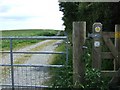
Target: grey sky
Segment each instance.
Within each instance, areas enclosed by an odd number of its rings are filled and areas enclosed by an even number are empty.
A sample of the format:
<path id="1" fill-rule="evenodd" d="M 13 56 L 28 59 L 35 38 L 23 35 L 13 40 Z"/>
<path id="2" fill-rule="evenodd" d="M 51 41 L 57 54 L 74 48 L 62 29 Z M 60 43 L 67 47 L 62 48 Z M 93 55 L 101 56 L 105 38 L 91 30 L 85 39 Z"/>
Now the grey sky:
<path id="1" fill-rule="evenodd" d="M 58 0 L 0 0 L 0 30 L 9 29 L 36 29 L 40 28 L 41 30 L 41 28 L 46 29 L 63 29 L 64 27 L 62 26 L 63 22 L 61 19 L 62 17 L 62 12 L 59 11 L 59 5 Z"/>

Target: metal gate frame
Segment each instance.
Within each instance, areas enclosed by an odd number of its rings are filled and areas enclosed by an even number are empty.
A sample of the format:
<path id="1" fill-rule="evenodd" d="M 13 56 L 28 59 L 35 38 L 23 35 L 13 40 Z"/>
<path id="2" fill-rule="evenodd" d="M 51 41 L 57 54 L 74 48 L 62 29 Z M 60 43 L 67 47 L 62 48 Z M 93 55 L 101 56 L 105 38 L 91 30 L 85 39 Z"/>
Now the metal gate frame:
<path id="1" fill-rule="evenodd" d="M 0 64 L 0 67 L 7 66 L 9 66 L 11 70 L 11 74 L 10 72 L 11 76 L 11 81 L 12 81 L 11 83 L 13 84 L 9 85 L 2 85 L 2 84 L 0 85 L 1 87 L 5 87 L 9 86 L 10 87 L 14 90 L 15 87 L 30 87 L 28 86 L 16 86 L 14 80 L 14 67 L 54 67 L 58 68 L 65 67 L 68 65 L 68 40 L 67 36 L 34 36 L 32 37 L 0 37 L 0 40 L 10 40 L 10 51 L 6 52 L 8 51 L 0 51 L 0 53 L 9 53 L 10 55 L 10 64 Z M 64 40 L 66 44 L 66 51 L 64 52 L 52 52 L 46 51 L 48 52 L 32 52 L 26 51 L 28 52 L 13 52 L 13 40 Z M 18 64 L 14 64 L 14 58 L 13 60 L 14 54 L 14 53 L 17 54 L 66 54 L 66 61 L 65 65 L 33 65 L 29 64 L 31 65 L 27 64 L 20 64 L 22 65 Z M 37 87 L 39 88 L 46 87 L 48 86 L 43 86 L 39 85 L 41 86 L 29 86 L 32 87 Z"/>

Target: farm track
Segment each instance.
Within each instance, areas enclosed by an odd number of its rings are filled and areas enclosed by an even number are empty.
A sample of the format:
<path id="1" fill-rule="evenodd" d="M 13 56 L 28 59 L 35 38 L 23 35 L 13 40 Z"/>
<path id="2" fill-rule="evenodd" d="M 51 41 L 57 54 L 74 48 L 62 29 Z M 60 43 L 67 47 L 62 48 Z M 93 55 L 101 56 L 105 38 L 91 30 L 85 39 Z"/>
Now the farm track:
<path id="1" fill-rule="evenodd" d="M 50 79 L 51 77 L 49 75 L 48 68 L 42 67 L 43 68 L 39 67 L 15 67 L 14 70 L 14 80 L 16 85 L 24 86 L 25 84 L 25 86 L 30 85 L 30 86 L 33 85 L 37 86 L 41 85 L 45 85 L 45 83 L 43 83 Z M 56 43 L 60 43 L 63 41 L 61 40 L 56 41 L 50 40 L 47 40 L 40 42 L 36 44 L 29 46 L 26 47 L 18 50 L 16 51 L 30 51 L 35 49 L 36 50 L 37 48 L 37 51 L 54 51 L 57 45 Z M 24 64 L 33 64 L 37 65 L 42 64 L 43 66 L 43 64 L 47 65 L 50 64 L 51 60 L 52 61 L 50 57 L 53 55 L 49 54 L 46 55 L 44 54 L 37 55 L 39 54 L 35 55 L 36 54 L 32 55 L 31 55 L 26 58 L 28 59 L 24 61 Z M 2 84 L 11 84 L 11 76 L 9 72 L 9 75 L 6 76 L 5 74 L 6 80 L 4 77 L 3 75 Z M 10 62 L 10 58 L 8 55 L 2 58 L 2 65 L 3 63 L 5 64 L 9 64 Z M 21 58 L 25 56 L 21 54 L 20 54 L 15 54 L 14 57 L 14 63 Z M 40 48 L 41 47 L 43 48 Z"/>

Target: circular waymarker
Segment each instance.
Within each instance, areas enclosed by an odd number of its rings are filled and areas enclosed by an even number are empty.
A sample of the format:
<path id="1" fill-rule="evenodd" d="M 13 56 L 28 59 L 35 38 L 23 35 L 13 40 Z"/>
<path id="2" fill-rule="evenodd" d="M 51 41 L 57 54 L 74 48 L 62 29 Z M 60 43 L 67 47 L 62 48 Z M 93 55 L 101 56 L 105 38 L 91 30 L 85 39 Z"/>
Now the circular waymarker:
<path id="1" fill-rule="evenodd" d="M 95 31 L 98 32 L 100 32 L 101 29 L 98 25 L 96 28 L 95 26 Z"/>
<path id="2" fill-rule="evenodd" d="M 100 47 L 100 42 L 99 41 L 95 41 L 94 43 L 94 47 Z"/>

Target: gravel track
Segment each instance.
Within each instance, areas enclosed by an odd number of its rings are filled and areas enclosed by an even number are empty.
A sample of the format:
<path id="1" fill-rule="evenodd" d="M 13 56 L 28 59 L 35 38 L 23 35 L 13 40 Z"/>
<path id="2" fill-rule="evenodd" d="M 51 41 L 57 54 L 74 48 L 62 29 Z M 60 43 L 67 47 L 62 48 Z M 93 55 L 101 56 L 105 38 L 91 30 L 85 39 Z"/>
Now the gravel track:
<path id="1" fill-rule="evenodd" d="M 24 86 L 25 84 L 25 86 L 29 85 L 32 86 L 32 85 L 36 86 L 45 85 L 44 81 L 45 82 L 48 81 L 51 76 L 49 76 L 49 73 L 48 68 L 44 67 L 14 67 L 14 77 L 15 85 Z M 53 55 L 49 54 L 35 54 L 37 55 L 33 54 L 35 55 L 31 55 L 28 60 L 25 61 L 24 64 L 29 64 L 42 65 L 46 65 L 50 64 L 51 60 L 52 62 L 51 57 Z M 55 49 L 58 45 L 58 44 L 62 43 L 62 40 L 58 40 L 53 42 L 51 42 L 53 43 L 46 46 L 45 46 L 41 49 L 36 51 L 55 51 Z M 30 50 L 45 44 L 46 43 L 53 41 L 51 40 L 46 40 L 41 42 L 40 42 L 34 45 L 28 46 L 22 49 L 18 50 L 19 51 L 30 51 Z M 11 84 L 11 74 L 10 74 L 5 78 L 3 78 L 2 84 Z M 2 63 L 7 64 L 11 62 L 8 61 L 10 57 L 8 56 L 6 56 L 1 59 L 5 61 L 2 61 Z M 20 55 L 14 55 L 14 61 L 19 58 L 23 56 L 19 54 Z"/>

